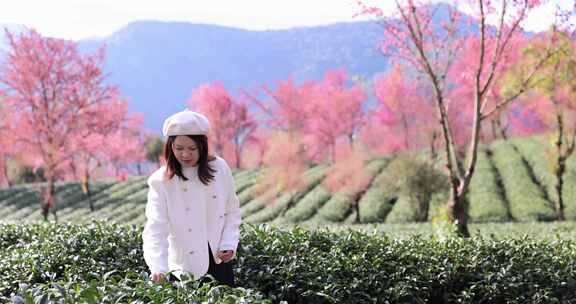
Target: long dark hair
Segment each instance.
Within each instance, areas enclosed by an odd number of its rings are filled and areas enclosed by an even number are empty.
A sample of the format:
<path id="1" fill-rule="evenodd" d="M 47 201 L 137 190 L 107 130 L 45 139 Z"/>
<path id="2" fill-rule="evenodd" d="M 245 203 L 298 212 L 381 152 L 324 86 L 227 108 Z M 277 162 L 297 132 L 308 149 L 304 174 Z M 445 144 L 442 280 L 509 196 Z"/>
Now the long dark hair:
<path id="1" fill-rule="evenodd" d="M 204 185 L 208 185 L 214 178 L 215 169 L 208 163 L 216 158 L 208 153 L 208 138 L 204 135 L 185 135 L 194 141 L 198 149 L 199 154 L 198 165 L 198 176 L 200 180 Z M 188 180 L 182 172 L 182 167 L 176 158 L 173 151 L 172 146 L 177 136 L 169 136 L 169 137 L 164 147 L 164 156 L 167 163 L 166 165 L 167 169 L 165 174 L 168 179 L 172 179 L 176 175 L 184 180 Z"/>

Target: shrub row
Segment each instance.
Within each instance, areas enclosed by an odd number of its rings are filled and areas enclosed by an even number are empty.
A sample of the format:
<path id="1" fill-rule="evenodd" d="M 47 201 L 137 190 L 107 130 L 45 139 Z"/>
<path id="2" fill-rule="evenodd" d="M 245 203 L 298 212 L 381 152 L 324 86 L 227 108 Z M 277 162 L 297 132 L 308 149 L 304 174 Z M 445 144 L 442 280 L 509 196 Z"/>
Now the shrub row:
<path id="1" fill-rule="evenodd" d="M 284 194 L 277 198 L 269 205 L 265 208 L 245 218 L 246 222 L 255 223 L 269 222 L 281 216 L 286 210 L 286 208 L 293 209 L 289 205 L 292 198 L 292 204 L 299 204 L 303 198 L 313 189 L 320 184 L 324 177 L 326 170 L 326 166 L 317 166 L 307 171 L 304 178 L 307 182 L 306 187 L 299 192 L 294 194 L 293 197 L 289 194 Z"/>
<path id="2" fill-rule="evenodd" d="M 469 210 L 470 220 L 476 222 L 487 222 L 496 221 L 501 222 L 510 220 L 510 206 L 504 189 L 502 185 L 502 179 L 499 172 L 496 169 L 491 159 L 491 150 L 487 149 L 479 149 L 475 173 L 471 181 L 468 197 L 470 202 L 470 208 Z"/>
<path id="3" fill-rule="evenodd" d="M 352 205 L 358 202 L 353 201 L 358 198 L 357 196 L 360 191 L 365 191 L 371 187 L 368 184 L 367 189 L 345 189 L 334 192 L 330 199 L 320 208 L 315 216 L 311 220 L 315 221 L 340 222 L 344 221 L 350 214 L 352 209 Z M 384 159 L 375 159 L 366 164 L 364 169 L 366 173 L 371 180 L 370 184 L 372 184 L 374 179 L 383 169 L 388 161 Z"/>
<path id="4" fill-rule="evenodd" d="M 552 206 L 552 202 L 546 199 L 546 195 L 542 190 L 539 184 L 531 178 L 526 164 L 510 143 L 504 141 L 500 141 L 492 144 L 493 152 L 493 159 L 496 167 L 503 179 L 503 185 L 510 205 L 510 209 L 513 219 L 521 221 L 549 220 L 553 220 L 556 216 Z"/>
<path id="5" fill-rule="evenodd" d="M 239 262 L 239 276 L 245 287 L 258 289 L 274 300 L 286 300 L 290 303 L 527 303 L 547 303 L 576 301 L 576 259 L 576 243 L 572 241 L 537 241 L 526 238 L 510 240 L 474 239 L 452 239 L 442 242 L 416 236 L 403 240 L 393 240 L 383 236 L 365 234 L 353 231 L 334 233 L 323 231 L 308 232 L 298 228 L 288 231 L 282 231 L 268 227 L 251 227 L 244 230 Z"/>
<path id="6" fill-rule="evenodd" d="M 523 138 L 511 139 L 510 142 L 518 152 L 527 162 L 531 168 L 535 178 L 545 191 L 547 196 L 554 202 L 558 199 L 556 194 L 555 187 L 556 179 L 553 170 L 553 165 L 555 161 L 552 156 L 547 154 L 547 149 L 552 147 L 549 136 L 535 136 L 530 138 Z"/>
<path id="7" fill-rule="evenodd" d="M 235 180 L 236 192 L 240 193 L 247 189 L 251 186 L 257 181 L 260 174 L 260 170 L 258 169 L 254 169 L 250 170 L 242 171 L 247 173 L 239 173 L 238 176 L 235 176 Z"/>
<path id="8" fill-rule="evenodd" d="M 272 208 L 272 215 L 277 215 L 277 212 L 281 211 L 281 207 L 285 205 L 289 202 L 290 196 L 288 193 L 282 194 L 278 197 L 273 197 L 276 193 L 276 189 L 267 189 L 273 193 L 272 195 L 266 191 L 243 205 L 241 204 L 242 216 L 247 219 L 261 211 L 266 213 L 268 208 Z M 323 165 L 317 165 L 304 172 L 303 177 L 306 180 L 307 186 L 299 192 L 294 194 L 296 200 L 298 200 L 320 182 L 323 177 L 326 167 Z M 263 217 L 272 219 L 270 215 L 266 215 Z M 254 218 L 256 222 L 260 221 L 258 218 Z"/>
<path id="9" fill-rule="evenodd" d="M 395 197 L 395 190 L 389 185 L 386 182 L 390 173 L 384 168 L 382 172 L 375 178 L 372 185 L 361 198 L 359 204 L 360 219 L 362 223 L 384 222 L 393 205 L 391 202 Z"/>
<path id="10" fill-rule="evenodd" d="M 255 291 L 239 288 L 234 289 L 212 284 L 201 285 L 197 282 L 187 280 L 181 283 L 180 289 L 170 284 L 152 284 L 148 279 L 147 270 L 142 258 L 141 227 L 110 225 L 100 222 L 96 222 L 89 225 L 58 225 L 42 224 L 24 225 L 6 224 L 0 225 L 0 302 L 31 303 L 188 303 L 198 302 L 221 303 L 271 303 Z"/>
<path id="11" fill-rule="evenodd" d="M 277 303 L 284 301 L 291 303 L 571 303 L 576 301 L 576 246 L 575 240 L 534 240 L 526 237 L 500 240 L 482 238 L 438 240 L 416 236 L 401 240 L 395 240 L 382 235 L 368 234 L 349 230 L 336 233 L 323 230 L 308 231 L 298 228 L 283 230 L 269 226 L 243 225 L 235 272 L 239 288 L 227 288 L 187 281 L 179 288 L 169 284 L 150 284 L 142 258 L 140 235 L 141 227 L 110 225 L 96 222 L 88 225 L 22 225 L 6 224 L 0 225 L 0 303 L 12 300 L 30 303 L 52 300 L 68 303 L 113 303 L 120 302 L 187 303 L 205 301 L 209 303 Z"/>
<path id="12" fill-rule="evenodd" d="M 329 191 L 321 184 L 318 184 L 301 199 L 294 207 L 289 209 L 285 214 L 284 217 L 279 218 L 275 221 L 284 222 L 297 223 L 305 221 L 313 217 L 324 203 L 330 199 L 331 195 Z"/>

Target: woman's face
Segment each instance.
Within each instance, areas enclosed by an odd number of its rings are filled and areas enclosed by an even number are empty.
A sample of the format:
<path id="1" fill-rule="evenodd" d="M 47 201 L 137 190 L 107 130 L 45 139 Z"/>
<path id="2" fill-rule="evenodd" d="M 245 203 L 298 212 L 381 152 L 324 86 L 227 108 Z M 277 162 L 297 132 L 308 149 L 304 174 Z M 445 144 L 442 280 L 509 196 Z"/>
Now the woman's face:
<path id="1" fill-rule="evenodd" d="M 199 159 L 199 151 L 195 141 L 187 136 L 177 136 L 174 141 L 172 145 L 172 149 L 176 158 L 180 164 L 184 167 L 192 167 L 196 165 Z"/>

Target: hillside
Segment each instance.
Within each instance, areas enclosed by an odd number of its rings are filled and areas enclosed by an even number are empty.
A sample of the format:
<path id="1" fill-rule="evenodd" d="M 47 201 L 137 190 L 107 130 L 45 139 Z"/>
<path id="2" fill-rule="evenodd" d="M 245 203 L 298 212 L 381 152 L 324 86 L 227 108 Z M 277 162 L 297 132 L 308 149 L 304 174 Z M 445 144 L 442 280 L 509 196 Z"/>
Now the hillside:
<path id="1" fill-rule="evenodd" d="M 469 193 L 471 222 L 546 221 L 555 219 L 553 203 L 556 199 L 554 188 L 554 178 L 550 172 L 543 148 L 537 137 L 513 139 L 507 142 L 497 141 L 481 149 L 476 173 Z M 357 193 L 331 193 L 321 184 L 329 167 L 323 164 L 309 169 L 307 173 L 308 187 L 296 196 L 297 203 L 286 211 L 288 196 L 280 196 L 273 202 L 263 200 L 263 196 L 254 195 L 253 189 L 261 170 L 255 169 L 235 172 L 237 191 L 245 221 L 254 223 L 263 222 L 290 223 L 352 223 L 357 218 L 350 204 Z M 57 186 L 57 212 L 59 221 L 82 222 L 98 218 L 118 223 L 141 224 L 144 220 L 144 209 L 147 192 L 146 177 L 131 177 L 125 182 L 100 181 L 95 183 L 93 198 L 97 211 L 90 213 L 87 200 L 78 183 L 64 183 Z M 402 178 L 402 172 L 393 172 L 387 169 L 392 160 L 388 158 L 373 159 L 366 164 L 365 170 L 373 179 L 369 188 L 358 196 L 361 222 L 376 222 L 395 223 L 414 222 L 417 212 L 406 195 L 387 186 L 386 180 Z M 41 221 L 39 197 L 34 188 L 39 185 L 27 185 L 0 190 L 0 221 Z M 572 159 L 569 164 L 564 193 L 567 219 L 576 220 L 576 165 Z M 443 192 L 433 195 L 428 219 L 438 214 L 439 207 L 448 195 Z"/>

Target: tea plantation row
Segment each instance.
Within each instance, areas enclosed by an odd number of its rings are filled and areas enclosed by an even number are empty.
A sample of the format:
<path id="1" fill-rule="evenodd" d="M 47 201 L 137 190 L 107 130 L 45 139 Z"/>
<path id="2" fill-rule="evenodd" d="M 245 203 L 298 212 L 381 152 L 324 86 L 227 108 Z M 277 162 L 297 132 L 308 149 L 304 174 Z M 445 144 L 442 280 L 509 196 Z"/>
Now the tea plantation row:
<path id="1" fill-rule="evenodd" d="M 243 225 L 238 256 L 235 267 L 238 288 L 230 288 L 186 280 L 178 286 L 169 283 L 158 285 L 148 281 L 142 255 L 140 236 L 142 227 L 113 225 L 97 222 L 89 224 L 0 224 L 0 302 L 33 303 L 277 303 L 283 301 L 290 303 L 576 303 L 576 240 L 537 240 L 526 238 L 498 240 L 482 238 L 438 240 L 416 236 L 402 240 L 395 240 L 381 235 L 347 231 L 335 233 L 321 230 L 309 231 L 297 228 L 288 231 L 266 226 Z"/>
<path id="2" fill-rule="evenodd" d="M 258 223 L 265 222 L 288 223 L 340 223 L 347 222 L 378 223 L 404 223 L 418 220 L 418 211 L 412 194 L 419 189 L 408 191 L 397 185 L 393 185 L 391 181 L 403 181 L 410 170 L 396 164 L 394 159 L 387 157 L 366 162 L 365 172 L 372 182 L 367 189 L 344 189 L 332 193 L 322 184 L 330 167 L 326 165 L 318 165 L 310 168 L 305 177 L 309 185 L 295 196 L 296 204 L 289 205 L 290 199 L 289 195 L 281 195 L 273 201 L 269 201 L 269 195 L 254 192 L 263 169 L 252 169 L 235 173 L 238 194 L 245 222 Z M 555 220 L 554 203 L 558 198 L 554 190 L 554 180 L 540 137 L 532 137 L 495 142 L 480 149 L 476 173 L 472 181 L 469 197 L 470 203 L 470 217 L 472 222 L 537 221 Z M 96 211 L 90 213 L 87 196 L 82 193 L 79 183 L 63 183 L 57 185 L 57 219 L 62 222 L 80 222 L 101 219 L 122 223 L 143 224 L 147 189 L 146 177 L 133 177 L 123 182 L 99 181 L 92 184 L 92 197 Z M 23 221 L 36 221 L 41 219 L 39 191 L 40 184 L 0 190 L 0 220 L 6 222 Z M 570 158 L 565 183 L 564 200 L 566 204 L 566 218 L 576 220 L 576 166 Z M 436 216 L 440 205 L 448 198 L 445 190 L 432 189 L 428 219 Z M 353 207 L 354 203 L 359 205 L 359 215 Z"/>

